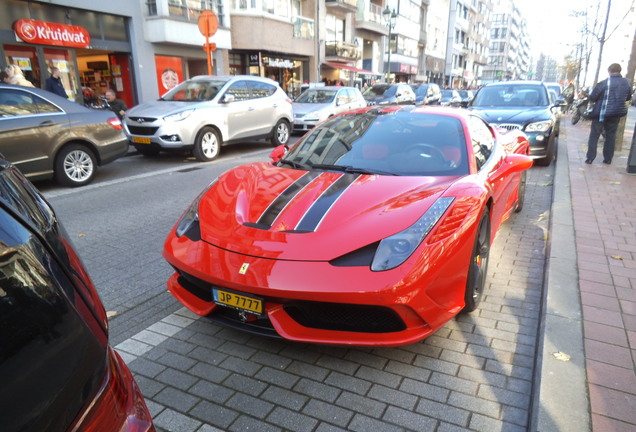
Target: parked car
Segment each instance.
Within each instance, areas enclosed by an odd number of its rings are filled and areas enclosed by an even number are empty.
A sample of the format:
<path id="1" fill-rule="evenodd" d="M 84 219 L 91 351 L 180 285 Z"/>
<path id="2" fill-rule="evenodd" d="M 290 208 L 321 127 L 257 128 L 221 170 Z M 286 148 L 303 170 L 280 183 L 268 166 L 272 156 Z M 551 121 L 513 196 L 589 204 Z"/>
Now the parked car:
<path id="1" fill-rule="evenodd" d="M 329 118 L 308 133 L 275 162 L 259 162 L 237 167 L 218 177 L 189 207 L 166 238 L 163 255 L 176 271 L 168 280 L 168 289 L 182 303 L 196 313 L 229 326 L 265 335 L 303 342 L 348 345 L 392 346 L 414 343 L 430 335 L 459 312 L 475 310 L 484 292 L 490 246 L 501 223 L 523 206 L 525 170 L 531 166 L 526 135 L 516 130 L 503 135 L 476 115 L 465 110 L 435 107 L 406 107 L 396 105 L 384 107 L 367 107 Z"/>
<path id="2" fill-rule="evenodd" d="M 97 292 L 51 207 L 16 167 L 0 158 L 0 283 L 0 380 L 2 387 L 0 394 L 0 423 L 4 432 L 31 431 L 67 431 L 90 432 L 100 431 L 147 432 L 155 430 L 143 397 L 129 369 L 121 358 L 108 344 L 108 325 L 106 313 Z"/>
<path id="3" fill-rule="evenodd" d="M 552 102 L 546 85 L 537 81 L 509 81 L 488 84 L 480 89 L 473 100 L 467 108 L 480 115 L 492 125 L 507 129 L 519 129 L 526 133 L 530 141 L 530 156 L 534 158 L 537 165 L 549 165 L 554 157 L 560 126 L 560 102 Z"/>
<path id="4" fill-rule="evenodd" d="M 474 97 L 474 92 L 471 90 L 458 90 L 458 92 L 461 98 L 461 101 L 460 106 L 463 107 L 467 107 L 470 102 Z"/>
<path id="5" fill-rule="evenodd" d="M 457 90 L 443 89 L 442 91 L 440 105 L 445 106 L 459 107 L 461 105 L 462 99 Z"/>
<path id="6" fill-rule="evenodd" d="M 126 113 L 124 128 L 126 134 L 135 147 L 141 154 L 150 156 L 158 154 L 161 150 L 189 150 L 198 161 L 211 161 L 220 154 L 221 146 L 235 142 L 263 138 L 270 139 L 274 145 L 287 144 L 293 120 L 292 101 L 274 80 L 266 78 L 238 75 L 240 76 L 197 76 L 181 83 L 155 101 L 141 104 L 132 108 Z"/>
<path id="7" fill-rule="evenodd" d="M 294 121 L 293 132 L 305 132 L 313 128 L 320 122 L 335 115 L 349 110 L 363 107 L 367 105 L 360 91 L 354 87 L 350 87 L 329 86 L 327 87 L 320 87 L 310 88 L 306 90 L 295 99 L 293 103 Z"/>
<path id="8" fill-rule="evenodd" d="M 129 146 L 120 121 L 112 111 L 92 110 L 50 92 L 36 88 L 0 84 L 0 152 L 9 161 L 13 163 L 32 181 L 53 178 L 59 184 L 72 187 L 85 185 L 92 181 L 98 167 L 106 164 L 126 154 Z"/>
<path id="9" fill-rule="evenodd" d="M 432 83 L 428 83 L 424 84 L 411 84 L 412 89 L 413 89 L 416 96 L 415 105 L 439 105 L 441 101 L 441 90 L 438 84 Z"/>
<path id="10" fill-rule="evenodd" d="M 562 92 L 562 88 L 560 84 L 557 82 L 546 82 L 545 84 L 548 89 L 548 90 L 552 90 L 556 93 L 557 97 L 561 96 Z"/>
<path id="11" fill-rule="evenodd" d="M 401 104 L 415 104 L 415 94 L 409 84 L 403 83 L 399 83 L 397 84 L 376 84 L 366 89 L 363 93 L 363 95 L 368 105 Z"/>

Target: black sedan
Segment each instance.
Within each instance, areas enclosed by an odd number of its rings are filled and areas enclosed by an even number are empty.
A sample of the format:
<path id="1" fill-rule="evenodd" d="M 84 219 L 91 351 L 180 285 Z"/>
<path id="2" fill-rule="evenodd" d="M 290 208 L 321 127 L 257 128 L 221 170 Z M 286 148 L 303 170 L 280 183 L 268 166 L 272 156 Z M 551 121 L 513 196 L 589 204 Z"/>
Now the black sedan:
<path id="1" fill-rule="evenodd" d="M 72 187 L 86 185 L 93 179 L 98 166 L 108 163 L 126 154 L 128 150 L 128 140 L 124 134 L 121 122 L 113 112 L 108 110 L 92 110 L 42 89 L 0 84 L 0 152 L 9 161 L 13 163 L 32 181 L 50 178 L 54 178 L 59 184 Z"/>
<path id="2" fill-rule="evenodd" d="M 119 355 L 109 346 L 107 316 L 98 294 L 51 208 L 33 186 L 15 167 L 0 158 L 0 384 L 0 429 L 5 432 L 66 431 L 91 432 L 99 431 L 148 432 L 155 430 L 143 397 L 129 369 Z"/>
<path id="3" fill-rule="evenodd" d="M 468 109 L 477 113 L 492 125 L 502 128 L 522 130 L 528 136 L 530 143 L 530 156 L 536 160 L 534 164 L 548 166 L 553 159 L 556 149 L 560 123 L 560 104 L 564 102 L 561 98 L 553 102 L 544 83 L 536 81 L 508 81 L 488 84 L 481 88 L 469 104 Z"/>

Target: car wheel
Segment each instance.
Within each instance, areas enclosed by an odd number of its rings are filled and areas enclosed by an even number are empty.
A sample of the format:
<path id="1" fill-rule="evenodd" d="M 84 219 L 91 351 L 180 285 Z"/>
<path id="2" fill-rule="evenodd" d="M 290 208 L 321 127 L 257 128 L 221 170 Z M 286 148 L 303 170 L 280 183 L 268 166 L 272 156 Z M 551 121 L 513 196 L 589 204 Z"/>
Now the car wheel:
<path id="1" fill-rule="evenodd" d="M 85 146 L 80 144 L 72 144 L 66 146 L 60 150 L 55 160 L 54 175 L 56 182 L 62 185 L 72 187 L 82 186 L 91 182 L 95 174 L 97 163 L 93 152 Z"/>
<path id="2" fill-rule="evenodd" d="M 464 312 L 471 312 L 475 310 L 482 298 L 486 282 L 490 248 L 490 221 L 488 208 L 486 208 L 483 213 L 478 226 L 474 247 L 469 266 L 465 295 L 465 303 Z"/>
<path id="3" fill-rule="evenodd" d="M 550 165 L 555 156 L 555 148 L 557 144 L 555 137 L 552 137 L 549 142 L 546 156 L 540 159 L 536 159 L 534 163 L 535 165 L 540 166 L 546 167 Z"/>
<path id="4" fill-rule="evenodd" d="M 514 212 L 519 213 L 523 208 L 525 196 L 526 183 L 526 179 L 527 173 L 525 170 L 524 172 L 522 172 L 520 181 L 518 189 L 518 194 L 517 201 L 515 205 Z"/>
<path id="5" fill-rule="evenodd" d="M 150 157 L 158 155 L 160 153 L 160 149 L 156 147 L 147 145 L 134 145 L 135 148 L 141 155 Z"/>
<path id="6" fill-rule="evenodd" d="M 220 136 L 214 128 L 208 126 L 203 128 L 202 128 L 196 138 L 193 151 L 193 155 L 198 161 L 205 162 L 214 160 L 220 154 L 221 140 Z"/>
<path id="7" fill-rule="evenodd" d="M 284 145 L 288 143 L 290 135 L 290 131 L 289 124 L 284 120 L 279 120 L 276 124 L 273 130 L 271 141 L 272 145 L 276 147 L 280 145 Z"/>

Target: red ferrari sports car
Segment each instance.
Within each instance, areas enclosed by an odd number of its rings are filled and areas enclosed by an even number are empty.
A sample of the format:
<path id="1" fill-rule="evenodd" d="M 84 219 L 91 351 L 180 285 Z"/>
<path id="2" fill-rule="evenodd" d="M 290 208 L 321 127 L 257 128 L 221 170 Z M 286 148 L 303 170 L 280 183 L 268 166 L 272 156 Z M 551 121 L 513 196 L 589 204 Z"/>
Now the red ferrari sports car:
<path id="1" fill-rule="evenodd" d="M 479 117 L 462 109 L 393 106 L 362 108 L 327 120 L 306 134 L 277 161 L 248 164 L 231 169 L 209 185 L 182 216 L 166 239 L 163 255 L 176 271 L 168 281 L 168 288 L 176 298 L 194 312 L 224 324 L 257 333 L 298 341 L 342 345 L 394 346 L 413 343 L 428 336 L 461 311 L 474 311 L 484 291 L 490 245 L 501 223 L 522 206 L 526 171 L 533 163 L 527 155 L 529 142 L 522 132 L 499 133 Z"/>

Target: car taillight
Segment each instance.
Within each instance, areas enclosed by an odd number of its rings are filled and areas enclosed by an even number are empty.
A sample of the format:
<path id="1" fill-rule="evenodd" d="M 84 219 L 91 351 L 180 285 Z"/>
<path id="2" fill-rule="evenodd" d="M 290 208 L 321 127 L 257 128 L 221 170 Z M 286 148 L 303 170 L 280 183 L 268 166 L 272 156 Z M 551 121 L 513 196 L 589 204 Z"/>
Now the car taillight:
<path id="1" fill-rule="evenodd" d="M 289 103 L 292 104 L 292 100 L 288 98 L 284 99 L 287 100 L 285 101 Z"/>
<path id="2" fill-rule="evenodd" d="M 123 128 L 123 126 L 121 122 L 118 118 L 114 117 L 113 118 L 109 118 L 107 121 L 107 123 L 115 129 L 118 130 L 122 130 Z"/>
<path id="3" fill-rule="evenodd" d="M 122 432 L 156 432 L 151 417 L 141 393 L 130 371 L 118 354 L 109 347 L 108 352 L 108 374 L 107 379 L 100 392 L 87 410 L 70 430 L 74 432 L 99 432 L 103 431 Z"/>

